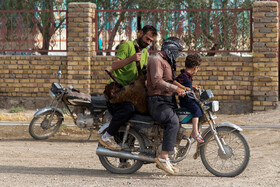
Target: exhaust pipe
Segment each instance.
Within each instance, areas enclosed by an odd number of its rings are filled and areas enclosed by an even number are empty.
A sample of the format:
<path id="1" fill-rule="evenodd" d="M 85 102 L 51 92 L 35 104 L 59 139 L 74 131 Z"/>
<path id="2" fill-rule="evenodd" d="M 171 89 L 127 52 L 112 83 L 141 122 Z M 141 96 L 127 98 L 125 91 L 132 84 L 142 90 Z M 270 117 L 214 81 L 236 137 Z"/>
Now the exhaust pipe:
<path id="1" fill-rule="evenodd" d="M 126 152 L 120 151 L 112 151 L 103 147 L 99 146 L 98 145 L 96 152 L 97 155 L 102 156 L 107 156 L 120 158 L 125 159 L 131 159 L 138 160 L 146 162 L 151 162 L 151 163 L 155 162 L 155 158 L 147 156 L 141 155 L 137 155 Z"/>

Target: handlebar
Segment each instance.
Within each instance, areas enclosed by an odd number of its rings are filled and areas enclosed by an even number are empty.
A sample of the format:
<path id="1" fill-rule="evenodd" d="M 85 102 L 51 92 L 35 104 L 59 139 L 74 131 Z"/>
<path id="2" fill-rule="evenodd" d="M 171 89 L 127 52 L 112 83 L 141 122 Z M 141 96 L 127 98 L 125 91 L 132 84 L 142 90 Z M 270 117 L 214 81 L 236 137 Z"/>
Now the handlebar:
<path id="1" fill-rule="evenodd" d="M 187 91 L 183 93 L 183 96 L 186 96 L 192 99 L 199 101 L 199 100 L 196 96 L 195 92 L 192 90 L 191 91 Z M 200 89 L 197 89 L 199 93 L 199 95 L 201 95 L 203 91 L 203 90 L 199 88 Z"/>
<path id="2" fill-rule="evenodd" d="M 186 91 L 182 94 L 183 96 L 187 95 L 187 96 L 192 93 L 193 93 L 192 89 L 191 91 Z"/>

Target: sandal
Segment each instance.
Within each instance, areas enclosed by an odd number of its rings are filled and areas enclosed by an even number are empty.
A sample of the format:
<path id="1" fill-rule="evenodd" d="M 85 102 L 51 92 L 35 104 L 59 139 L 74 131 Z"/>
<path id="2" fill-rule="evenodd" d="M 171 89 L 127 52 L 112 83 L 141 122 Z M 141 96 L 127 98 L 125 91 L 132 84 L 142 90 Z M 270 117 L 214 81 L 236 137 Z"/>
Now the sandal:
<path id="1" fill-rule="evenodd" d="M 194 137 L 191 133 L 191 137 L 196 141 L 199 143 L 204 143 L 204 141 L 203 137 L 199 134 L 198 134 L 195 136 Z"/>

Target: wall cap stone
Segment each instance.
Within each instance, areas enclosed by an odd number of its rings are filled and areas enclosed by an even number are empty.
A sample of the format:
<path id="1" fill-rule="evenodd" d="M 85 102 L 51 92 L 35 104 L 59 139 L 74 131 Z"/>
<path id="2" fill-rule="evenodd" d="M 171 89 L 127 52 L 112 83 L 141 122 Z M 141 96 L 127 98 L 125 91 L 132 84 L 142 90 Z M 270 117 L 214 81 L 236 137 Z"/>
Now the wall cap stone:
<path id="1" fill-rule="evenodd" d="M 79 7 L 86 8 L 96 8 L 96 4 L 88 2 L 72 2 L 68 4 L 68 8 L 81 8 Z"/>
<path id="2" fill-rule="evenodd" d="M 256 1 L 258 2 L 254 2 L 253 5 L 255 7 L 259 7 L 263 8 L 264 6 L 267 7 L 277 7 L 278 6 L 278 2 L 272 1 Z"/>

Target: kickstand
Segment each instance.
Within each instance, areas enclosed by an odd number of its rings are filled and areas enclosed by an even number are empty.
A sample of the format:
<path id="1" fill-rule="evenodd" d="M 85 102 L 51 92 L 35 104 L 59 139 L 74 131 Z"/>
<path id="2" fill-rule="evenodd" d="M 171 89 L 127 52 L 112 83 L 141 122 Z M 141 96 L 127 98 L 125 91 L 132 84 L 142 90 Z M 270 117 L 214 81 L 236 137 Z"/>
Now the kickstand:
<path id="1" fill-rule="evenodd" d="M 88 138 L 87 141 L 89 141 L 93 133 L 93 129 L 94 131 L 93 127 L 91 130 L 90 128 L 90 133 Z"/>

